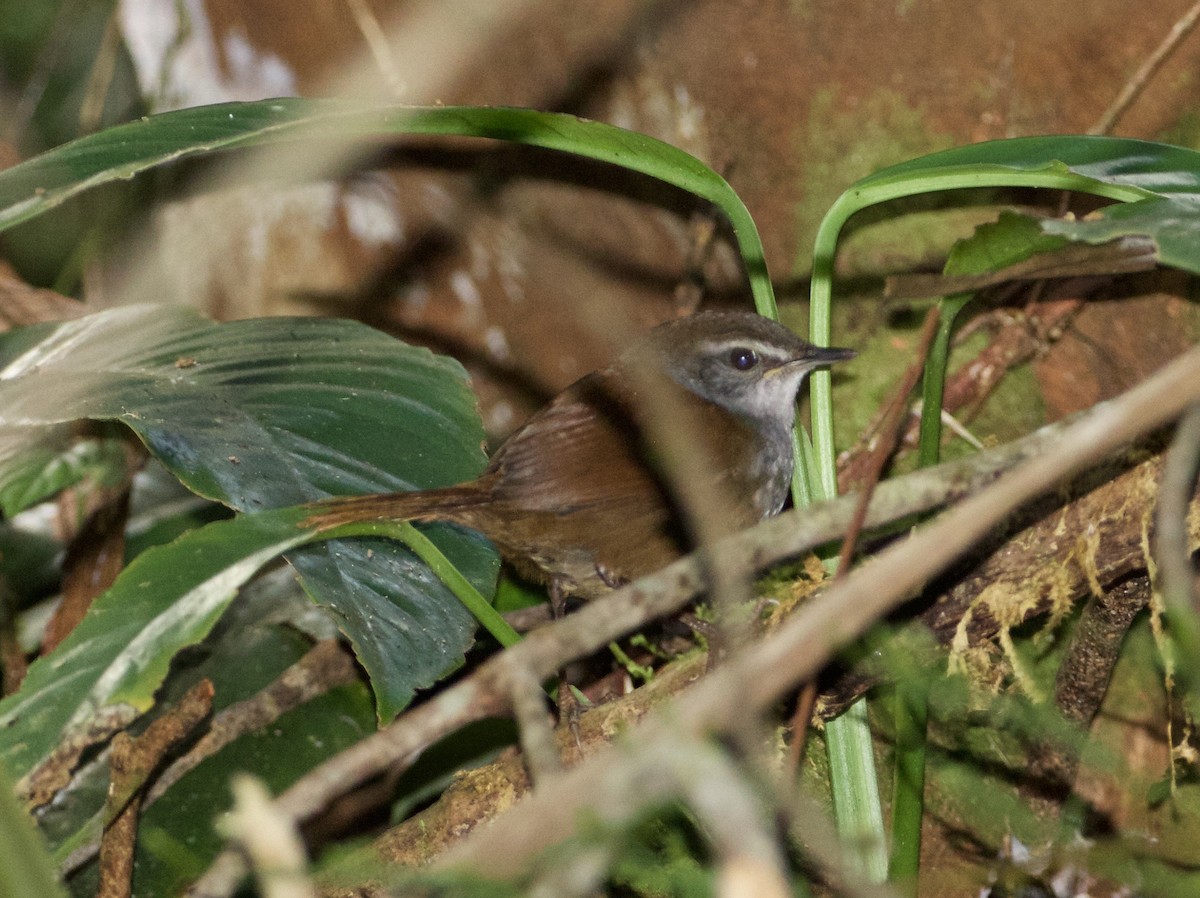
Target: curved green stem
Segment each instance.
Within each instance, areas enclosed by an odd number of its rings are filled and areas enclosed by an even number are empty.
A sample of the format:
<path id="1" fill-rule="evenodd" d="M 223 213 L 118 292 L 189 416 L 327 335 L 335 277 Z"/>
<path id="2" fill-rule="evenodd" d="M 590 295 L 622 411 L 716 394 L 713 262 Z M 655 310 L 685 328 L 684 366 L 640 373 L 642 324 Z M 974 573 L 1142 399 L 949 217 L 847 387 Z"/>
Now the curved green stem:
<path id="1" fill-rule="evenodd" d="M 897 685 L 895 697 L 896 739 L 896 757 L 892 812 L 892 845 L 889 872 L 891 878 L 905 894 L 916 896 L 918 891 L 923 803 L 926 767 L 928 699 L 929 682 L 922 678 L 915 682 L 901 680 Z"/>
<path id="2" fill-rule="evenodd" d="M 500 645 L 506 648 L 520 641 L 521 637 L 429 539 L 409 522 L 370 521 L 347 524 L 314 533 L 309 542 L 364 536 L 373 536 L 397 540 L 406 546 L 433 570 L 435 574 Z"/>
<path id="3" fill-rule="evenodd" d="M 1141 188 L 1097 181 L 1058 166 L 1032 170 L 981 164 L 949 166 L 941 172 L 925 168 L 880 173 L 856 184 L 838 198 L 821 223 L 815 239 L 810 298 L 810 341 L 819 346 L 829 346 L 831 333 L 832 280 L 838 240 L 845 224 L 855 214 L 868 206 L 919 194 L 969 188 L 1030 187 L 1080 191 L 1122 201 L 1134 201 L 1148 196 Z M 863 872 L 879 881 L 885 878 L 888 863 L 881 802 L 864 707 L 860 704 L 827 725 L 827 740 L 833 780 L 834 809 L 839 829 L 851 844 L 863 845 L 858 861 Z M 837 491 L 833 426 L 831 377 L 828 371 L 817 371 L 810 377 L 814 477 L 806 487 L 802 467 L 798 464 L 792 492 L 797 505 L 835 497 Z M 923 453 L 935 452 L 940 438 L 940 413 L 944 380 L 944 356 L 948 351 L 953 312 L 943 317 L 942 378 L 926 376 L 923 427 Z M 908 854 L 892 860 L 898 870 L 916 869 L 918 858 L 910 854 L 919 848 L 919 839 L 908 839 L 897 849 Z M 916 801 L 919 833 L 920 796 L 912 796 Z M 910 763 L 923 766 L 923 760 L 913 756 Z M 910 769 L 910 782 L 916 782 Z"/>
<path id="4" fill-rule="evenodd" d="M 938 331 L 931 346 L 924 372 L 918 450 L 918 467 L 931 467 L 940 461 L 941 431 L 941 414 L 946 376 L 948 369 L 951 339 L 956 318 L 973 297 L 973 294 L 965 293 L 945 298 L 940 302 L 941 310 Z"/>
<path id="5" fill-rule="evenodd" d="M 853 215 L 867 207 L 892 200 L 929 193 L 972 188 L 1014 188 L 1029 187 L 1078 191 L 1121 201 L 1132 201 L 1145 198 L 1146 192 L 1139 188 L 1117 184 L 1108 184 L 1055 168 L 1027 171 L 979 165 L 963 167 L 968 171 L 954 171 L 938 174 L 925 170 L 877 176 L 859 183 L 842 194 L 822 220 L 815 239 L 810 296 L 810 341 L 821 346 L 829 346 L 831 330 L 832 280 L 838 239 L 845 224 Z M 831 379 L 828 371 L 817 371 L 810 378 L 812 402 L 812 435 L 819 481 L 815 493 L 818 499 L 832 498 L 836 493 L 835 451 L 833 441 Z"/>

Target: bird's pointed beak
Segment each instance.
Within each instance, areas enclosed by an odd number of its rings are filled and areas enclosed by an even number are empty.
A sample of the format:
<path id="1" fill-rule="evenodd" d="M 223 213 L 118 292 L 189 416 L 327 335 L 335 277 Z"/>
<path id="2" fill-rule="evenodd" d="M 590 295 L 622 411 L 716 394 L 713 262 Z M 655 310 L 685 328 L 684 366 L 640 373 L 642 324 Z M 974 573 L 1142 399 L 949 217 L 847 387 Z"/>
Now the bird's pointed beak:
<path id="1" fill-rule="evenodd" d="M 847 349 L 836 346 L 814 346 L 808 360 L 810 364 L 819 365 L 831 365 L 837 361 L 849 361 L 858 355 L 857 349 Z"/>
<path id="2" fill-rule="evenodd" d="M 857 351 L 849 348 L 827 347 L 813 347 L 810 354 L 803 361 L 814 366 L 849 360 L 857 356 Z"/>
<path id="3" fill-rule="evenodd" d="M 799 368 L 806 372 L 825 365 L 854 358 L 857 354 L 856 350 L 846 348 L 810 346 L 804 354 L 796 357 L 781 365 L 765 373 L 765 377 L 773 377 Z"/>

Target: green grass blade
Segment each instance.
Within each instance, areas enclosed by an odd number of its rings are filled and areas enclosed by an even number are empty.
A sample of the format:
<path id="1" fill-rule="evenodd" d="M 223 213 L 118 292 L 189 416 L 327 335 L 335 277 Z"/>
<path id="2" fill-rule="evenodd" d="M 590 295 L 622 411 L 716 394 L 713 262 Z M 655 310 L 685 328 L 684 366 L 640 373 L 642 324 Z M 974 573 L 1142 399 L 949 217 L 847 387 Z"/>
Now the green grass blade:
<path id="1" fill-rule="evenodd" d="M 6 773 L 0 770 L 0 896 L 36 896 L 40 898 L 64 898 L 66 892 L 58 881 L 50 855 L 31 819 L 22 808 L 15 797 L 13 784 Z"/>
<path id="2" fill-rule="evenodd" d="M 385 136 L 423 135 L 489 138 L 554 150 L 601 161 L 653 177 L 713 203 L 728 218 L 745 265 L 758 311 L 775 318 L 775 302 L 757 229 L 743 202 L 721 176 L 689 153 L 646 135 L 560 113 L 501 107 L 408 107 L 329 100 L 282 98 L 273 100 L 194 107 L 151 116 L 78 139 L 0 173 L 0 231 L 30 219 L 87 190 L 182 159 L 237 148 L 320 140 L 347 144 Z"/>
<path id="3" fill-rule="evenodd" d="M 464 606 L 481 626 L 485 628 L 502 647 L 510 647 L 521 640 L 520 636 L 457 568 L 445 556 L 432 541 L 408 522 L 371 521 L 344 525 L 321 534 L 322 539 L 344 538 L 358 536 L 374 536 L 397 540 L 405 545 L 435 572 L 437 576 Z"/>
<path id="4" fill-rule="evenodd" d="M 810 340 L 817 345 L 829 345 L 831 334 L 832 282 L 838 240 L 845 223 L 860 210 L 882 202 L 925 193 L 984 187 L 1029 187 L 1079 191 L 1129 203 L 1151 200 L 1174 189 L 1181 197 L 1177 204 L 1190 210 L 1198 222 L 1196 196 L 1200 186 L 1200 154 L 1143 142 L 1107 139 L 1037 138 L 962 147 L 891 167 L 859 181 L 839 197 L 820 224 L 815 240 L 810 297 Z M 829 745 L 836 819 L 843 835 L 862 848 L 858 856 L 866 874 L 882 879 L 886 868 L 881 805 L 862 703 L 851 709 L 856 722 L 844 724 L 845 733 L 834 720 Z M 836 494 L 836 478 L 831 379 L 828 371 L 818 371 L 810 379 L 815 476 L 812 493 L 821 500 Z M 933 453 L 940 437 L 941 386 L 935 378 L 925 384 L 929 423 L 924 452 Z M 1073 234 L 1065 227 L 1054 232 L 1073 239 L 1090 239 L 1086 231 Z M 793 488 L 797 503 L 803 499 L 803 491 Z M 940 353 L 948 353 L 948 338 Z M 871 831 L 875 836 L 859 842 Z"/>

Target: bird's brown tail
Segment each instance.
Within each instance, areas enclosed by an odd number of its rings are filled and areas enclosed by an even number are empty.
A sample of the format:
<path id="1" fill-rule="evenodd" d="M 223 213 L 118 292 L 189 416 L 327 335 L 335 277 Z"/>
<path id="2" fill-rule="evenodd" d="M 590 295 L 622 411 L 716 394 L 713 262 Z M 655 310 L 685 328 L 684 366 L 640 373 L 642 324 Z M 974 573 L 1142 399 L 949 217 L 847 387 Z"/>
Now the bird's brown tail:
<path id="1" fill-rule="evenodd" d="M 475 483 L 451 487 L 411 492 L 371 494 L 349 497 L 338 497 L 310 503 L 312 514 L 301 522 L 300 527 L 324 530 L 350 523 L 377 521 L 449 521 L 470 526 L 474 511 L 486 501 L 486 494 Z"/>

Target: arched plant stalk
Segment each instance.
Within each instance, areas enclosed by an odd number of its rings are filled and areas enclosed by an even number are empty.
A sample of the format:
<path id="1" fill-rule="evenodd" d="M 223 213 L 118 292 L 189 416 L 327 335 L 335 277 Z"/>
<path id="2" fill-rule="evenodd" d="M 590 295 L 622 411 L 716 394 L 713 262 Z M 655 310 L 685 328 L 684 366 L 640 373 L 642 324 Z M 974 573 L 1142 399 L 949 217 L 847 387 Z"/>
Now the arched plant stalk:
<path id="1" fill-rule="evenodd" d="M 810 340 L 823 345 L 830 339 L 833 271 L 838 239 L 846 223 L 859 211 L 879 203 L 928 193 L 978 188 L 1038 188 L 1083 192 L 1122 203 L 1084 221 L 1050 219 L 1040 223 L 1043 232 L 1095 244 L 1134 234 L 1154 240 L 1159 261 L 1195 272 L 1200 264 L 1200 241 L 1196 226 L 1200 217 L 1200 154 L 1185 149 L 1141 141 L 1098 137 L 1045 137 L 998 141 L 945 151 L 888 168 L 859 181 L 839 197 L 820 224 L 815 241 L 811 281 Z M 864 845 L 860 860 L 864 871 L 880 880 L 888 867 L 882 813 L 863 702 L 827 726 L 835 809 L 839 825 L 849 844 Z M 892 827 L 892 871 L 914 888 L 919 856 L 924 756 L 924 698 L 900 691 L 900 706 L 914 711 L 897 725 L 909 744 L 898 746 L 897 788 Z M 940 412 L 954 318 L 970 297 L 962 295 L 943 299 L 942 324 L 926 364 L 919 453 L 921 464 L 933 464 L 938 458 L 941 433 Z M 812 481 L 816 499 L 830 498 L 836 491 L 830 373 L 818 372 L 811 377 L 813 454 Z M 804 490 L 798 487 L 794 494 L 801 502 Z"/>

